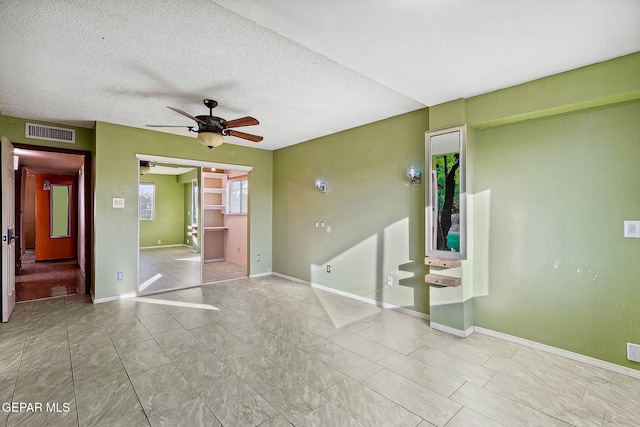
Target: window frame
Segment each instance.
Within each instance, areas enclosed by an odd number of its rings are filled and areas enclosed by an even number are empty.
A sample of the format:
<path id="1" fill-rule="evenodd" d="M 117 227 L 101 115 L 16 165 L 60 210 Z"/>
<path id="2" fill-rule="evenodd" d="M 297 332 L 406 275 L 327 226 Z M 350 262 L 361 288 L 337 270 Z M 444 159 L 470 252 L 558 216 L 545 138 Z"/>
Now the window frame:
<path id="1" fill-rule="evenodd" d="M 248 179 L 249 178 L 245 177 L 240 179 L 228 180 L 227 185 L 227 199 L 226 214 L 233 215 L 248 215 L 248 202 L 249 190 Z M 233 195 L 232 186 L 236 185 L 239 184 L 239 201 L 238 199 L 239 210 L 237 211 L 232 210 L 232 199 Z M 246 197 L 243 197 L 243 189 L 246 189 Z"/>
<path id="2" fill-rule="evenodd" d="M 156 184 L 152 182 L 139 182 L 138 203 L 138 211 L 139 209 L 138 216 L 140 221 L 153 221 L 155 218 L 155 212 L 156 190 Z M 141 194 L 143 186 L 152 187 L 151 196 L 151 207 L 146 209 L 142 209 L 142 194 Z M 150 211 L 150 218 L 146 217 L 143 217 L 143 212 L 148 210 Z"/>

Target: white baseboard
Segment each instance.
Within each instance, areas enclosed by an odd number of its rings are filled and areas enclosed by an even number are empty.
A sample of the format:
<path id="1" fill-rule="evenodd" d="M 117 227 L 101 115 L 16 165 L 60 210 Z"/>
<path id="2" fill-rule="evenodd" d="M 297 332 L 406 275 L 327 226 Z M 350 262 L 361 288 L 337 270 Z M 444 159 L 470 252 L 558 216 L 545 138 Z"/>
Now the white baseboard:
<path id="1" fill-rule="evenodd" d="M 264 272 L 266 273 L 253 274 L 249 275 L 249 278 L 255 278 L 269 276 L 274 275 L 270 272 Z"/>
<path id="2" fill-rule="evenodd" d="M 102 303 L 107 302 L 136 297 L 138 296 L 138 292 L 134 292 L 132 293 L 126 294 L 109 297 L 95 299 L 93 294 L 91 294 L 91 297 L 94 304 Z"/>
<path id="3" fill-rule="evenodd" d="M 454 335 L 460 337 L 465 338 L 472 334 L 475 330 L 473 326 L 472 326 L 466 330 L 457 329 L 431 321 L 429 326 L 434 329 Z"/>
<path id="4" fill-rule="evenodd" d="M 275 272 L 273 272 L 272 275 L 316 288 L 325 291 L 363 302 L 381 307 L 398 311 L 402 313 L 429 320 L 429 315 L 389 303 L 381 302 L 370 298 L 359 296 L 359 295 L 343 291 L 317 284 L 290 276 Z"/>
<path id="5" fill-rule="evenodd" d="M 165 248 L 178 247 L 186 247 L 192 249 L 193 249 L 191 245 L 183 244 L 173 244 L 169 245 L 149 246 L 139 248 L 140 250 L 151 249 Z"/>
<path id="6" fill-rule="evenodd" d="M 640 370 L 633 369 L 580 354 L 544 344 L 507 334 L 481 327 L 475 326 L 474 329 L 476 332 L 501 339 L 549 353 L 594 366 L 628 376 L 640 379 Z"/>

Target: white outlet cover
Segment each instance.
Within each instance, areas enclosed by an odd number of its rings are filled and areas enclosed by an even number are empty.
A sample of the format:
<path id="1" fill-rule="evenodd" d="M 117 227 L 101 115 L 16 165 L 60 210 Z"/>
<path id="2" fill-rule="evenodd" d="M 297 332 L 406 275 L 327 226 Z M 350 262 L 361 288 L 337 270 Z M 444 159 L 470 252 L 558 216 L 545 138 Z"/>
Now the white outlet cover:
<path id="1" fill-rule="evenodd" d="M 627 344 L 627 356 L 628 360 L 634 361 L 636 362 L 640 362 L 640 344 L 628 343 Z"/>

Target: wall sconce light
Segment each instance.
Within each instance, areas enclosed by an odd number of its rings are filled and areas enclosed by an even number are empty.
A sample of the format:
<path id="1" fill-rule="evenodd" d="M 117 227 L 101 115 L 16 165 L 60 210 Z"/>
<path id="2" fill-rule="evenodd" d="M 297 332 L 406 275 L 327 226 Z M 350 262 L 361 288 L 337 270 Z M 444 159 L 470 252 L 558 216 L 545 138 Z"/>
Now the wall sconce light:
<path id="1" fill-rule="evenodd" d="M 327 187 L 326 182 L 324 179 L 325 178 L 316 178 L 315 182 L 315 186 L 318 191 L 324 193 L 327 191 Z"/>
<path id="2" fill-rule="evenodd" d="M 410 165 L 407 170 L 407 176 L 410 180 L 411 181 L 411 185 L 420 185 L 421 183 L 421 174 L 419 171 L 418 167 L 415 165 Z"/>

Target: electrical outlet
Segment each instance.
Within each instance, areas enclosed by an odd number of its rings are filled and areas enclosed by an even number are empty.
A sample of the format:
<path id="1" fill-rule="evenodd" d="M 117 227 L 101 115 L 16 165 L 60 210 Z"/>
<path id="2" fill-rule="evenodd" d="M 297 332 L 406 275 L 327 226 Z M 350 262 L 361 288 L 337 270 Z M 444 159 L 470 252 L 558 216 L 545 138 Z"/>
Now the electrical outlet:
<path id="1" fill-rule="evenodd" d="M 640 345 L 638 344 L 631 343 L 627 343 L 627 356 L 628 360 L 634 361 L 636 362 L 640 362 Z"/>
<path id="2" fill-rule="evenodd" d="M 122 271 L 118 271 L 117 274 L 117 281 L 122 281 L 123 279 L 123 273 Z"/>
<path id="3" fill-rule="evenodd" d="M 189 244 L 190 243 L 189 239 L 186 239 L 186 243 Z"/>
<path id="4" fill-rule="evenodd" d="M 160 245 L 161 244 L 161 240 L 157 240 L 157 244 Z"/>
<path id="5" fill-rule="evenodd" d="M 389 286 L 393 286 L 393 276 L 389 275 L 388 277 L 387 275 L 387 280 L 386 285 Z"/>
<path id="6" fill-rule="evenodd" d="M 257 254 L 256 258 L 257 262 L 261 261 L 261 257 L 260 254 Z"/>
<path id="7" fill-rule="evenodd" d="M 327 273 L 331 273 L 331 266 L 329 265 L 327 265 L 326 268 Z"/>

